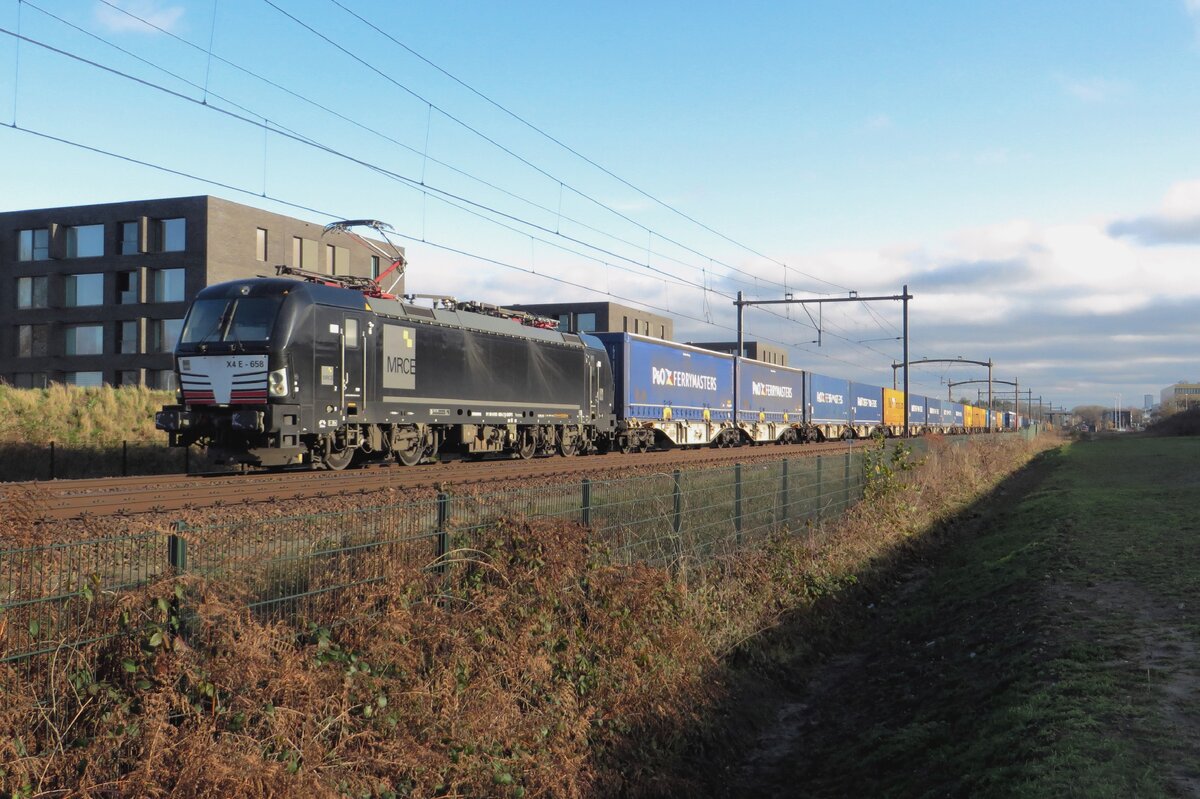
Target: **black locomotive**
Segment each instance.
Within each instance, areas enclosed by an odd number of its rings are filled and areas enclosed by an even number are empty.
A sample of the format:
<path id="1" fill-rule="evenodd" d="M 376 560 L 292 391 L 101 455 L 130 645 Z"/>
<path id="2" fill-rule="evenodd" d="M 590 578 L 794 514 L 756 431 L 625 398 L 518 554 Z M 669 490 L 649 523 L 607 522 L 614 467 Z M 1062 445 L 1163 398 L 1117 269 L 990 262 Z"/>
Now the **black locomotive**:
<path id="1" fill-rule="evenodd" d="M 595 338 L 550 329 L 551 323 L 523 313 L 446 298 L 432 308 L 414 305 L 379 291 L 339 284 L 325 276 L 301 274 L 307 281 L 276 277 L 239 280 L 207 287 L 199 293 L 188 312 L 176 350 L 181 402 L 157 413 L 156 426 L 168 432 L 172 446 L 204 445 L 215 462 L 269 466 L 300 464 L 341 470 L 356 459 L 392 457 L 408 466 L 448 451 L 471 457 L 505 453 L 525 458 L 556 452 L 566 456 L 611 445 L 616 430 L 611 365 L 603 346 Z"/>

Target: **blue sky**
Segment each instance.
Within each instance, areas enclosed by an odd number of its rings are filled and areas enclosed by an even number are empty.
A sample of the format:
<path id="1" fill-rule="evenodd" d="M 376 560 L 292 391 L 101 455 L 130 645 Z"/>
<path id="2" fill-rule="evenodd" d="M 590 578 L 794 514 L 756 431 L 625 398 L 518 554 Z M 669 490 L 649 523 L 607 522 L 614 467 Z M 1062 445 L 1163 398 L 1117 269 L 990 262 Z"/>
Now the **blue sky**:
<path id="1" fill-rule="evenodd" d="M 326 217 L 275 204 L 277 199 L 337 215 L 381 218 L 411 236 L 409 289 L 497 301 L 618 297 L 676 313 L 679 338 L 728 339 L 733 321 L 729 292 L 775 299 L 783 290 L 894 293 L 906 281 L 912 292 L 913 357 L 993 358 L 1000 375 L 1066 405 L 1135 400 L 1181 378 L 1200 379 L 1196 353 L 1200 283 L 1191 277 L 1200 235 L 1200 4 L 1193 0 L 1123 2 L 889 3 L 436 3 L 340 2 L 434 63 L 632 184 L 729 238 L 699 227 L 569 153 L 356 20 L 330 0 L 274 2 L 375 68 L 356 61 L 260 0 L 110 0 L 168 32 L 151 30 L 99 0 L 0 0 L 0 26 L 207 103 L 180 99 L 3 35 L 0 50 L 0 209 L 14 209 L 205 192 L 327 222 Z M 898 349 L 899 307 L 831 306 L 822 348 L 810 327 L 753 310 L 747 316 L 751 335 L 791 345 L 794 365 L 883 383 Z M 509 216 L 502 228 L 364 167 L 219 113 L 216 108 L 251 117 Z M 28 128 L 261 193 L 257 198 L 37 138 Z M 979 376 L 969 370 L 915 369 L 915 390 L 942 396 L 942 382 Z M 351 119 L 338 119 L 223 62 L 223 58 Z M 173 78 L 110 47 L 111 43 L 171 71 Z M 420 238 L 491 259 L 484 261 L 420 243 Z M 43 10 L 104 39 L 108 45 L 46 15 Z M 527 164 L 482 139 L 481 134 L 522 156 Z"/>

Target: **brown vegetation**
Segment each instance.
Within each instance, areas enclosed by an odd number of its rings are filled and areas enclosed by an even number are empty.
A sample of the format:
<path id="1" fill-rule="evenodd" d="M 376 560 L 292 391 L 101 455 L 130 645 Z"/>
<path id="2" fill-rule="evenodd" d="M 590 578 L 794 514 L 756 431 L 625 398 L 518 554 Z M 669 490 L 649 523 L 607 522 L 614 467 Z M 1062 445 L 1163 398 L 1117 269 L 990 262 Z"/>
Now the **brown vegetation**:
<path id="1" fill-rule="evenodd" d="M 564 522 L 498 522 L 449 556 L 445 575 L 396 559 L 387 580 L 336 598 L 339 625 L 296 627 L 253 620 L 232 582 L 162 581 L 146 591 L 92 598 L 86 609 L 121 635 L 0 671 L 0 790 L 27 797 L 55 789 L 79 796 L 537 796 L 682 795 L 702 788 L 688 762 L 699 751 L 717 754 L 728 744 L 723 717 L 710 715 L 733 676 L 730 655 L 769 657 L 755 648 L 761 632 L 868 576 L 923 531 L 954 512 L 1029 457 L 1033 447 L 1013 437 L 959 448 L 933 443 L 929 468 L 909 472 L 905 459 L 873 463 L 872 500 L 853 509 L 837 527 L 774 536 L 734 555 L 703 564 L 678 563 L 669 568 L 615 565 L 579 526 Z"/>
<path id="2" fill-rule="evenodd" d="M 1150 425 L 1145 431 L 1146 435 L 1155 436 L 1193 436 L 1200 435 L 1200 407 L 1192 407 L 1166 417 Z"/>

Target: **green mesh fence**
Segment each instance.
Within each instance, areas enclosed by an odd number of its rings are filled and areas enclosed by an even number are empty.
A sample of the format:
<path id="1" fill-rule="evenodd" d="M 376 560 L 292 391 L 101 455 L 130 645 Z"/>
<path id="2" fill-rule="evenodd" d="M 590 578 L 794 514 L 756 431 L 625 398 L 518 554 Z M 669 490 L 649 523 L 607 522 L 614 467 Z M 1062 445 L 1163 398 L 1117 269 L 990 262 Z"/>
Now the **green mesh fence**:
<path id="1" fill-rule="evenodd" d="M 470 547 L 481 529 L 502 518 L 554 518 L 579 523 L 621 563 L 694 564 L 758 543 L 775 530 L 819 530 L 862 498 L 865 482 L 864 447 L 856 446 L 842 453 L 698 470 L 665 472 L 489 493 L 442 494 L 433 500 L 325 514 L 239 521 L 233 524 L 189 527 L 180 523 L 170 532 L 0 550 L 0 664 L 73 647 L 116 633 L 99 627 L 91 616 L 92 600 L 102 592 L 112 594 L 174 574 L 193 574 L 234 583 L 258 617 L 327 623 L 337 620 L 340 598 L 357 587 L 387 579 L 399 562 L 423 569 L 453 568 L 455 548 Z M 908 443 L 918 458 L 927 443 L 917 438 Z"/>

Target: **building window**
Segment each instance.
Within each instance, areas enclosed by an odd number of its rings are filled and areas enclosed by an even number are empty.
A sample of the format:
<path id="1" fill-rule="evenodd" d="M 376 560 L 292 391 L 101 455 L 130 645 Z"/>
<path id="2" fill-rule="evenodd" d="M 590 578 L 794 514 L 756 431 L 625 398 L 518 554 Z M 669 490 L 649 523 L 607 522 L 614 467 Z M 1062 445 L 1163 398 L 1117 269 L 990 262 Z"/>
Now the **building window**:
<path id="1" fill-rule="evenodd" d="M 18 261 L 26 261 L 47 260 L 49 256 L 49 232 L 48 228 L 22 230 L 18 231 Z"/>
<path id="2" fill-rule="evenodd" d="M 120 254 L 124 255 L 137 254 L 141 251 L 139 229 L 139 224 L 136 220 L 119 223 L 119 230 L 120 236 L 118 244 Z"/>
<path id="3" fill-rule="evenodd" d="M 665 332 L 665 325 L 660 325 L 660 333 L 659 338 L 665 340 L 666 337 Z"/>
<path id="4" fill-rule="evenodd" d="M 154 370 L 148 373 L 148 381 L 153 388 L 170 391 L 178 388 L 177 378 L 174 370 Z"/>
<path id="5" fill-rule="evenodd" d="M 138 353 L 138 322 L 135 320 L 126 320 L 118 322 L 118 337 L 117 352 L 121 354 L 134 354 Z"/>
<path id="6" fill-rule="evenodd" d="M 164 320 L 154 320 L 149 323 L 149 345 L 146 351 L 158 353 L 166 353 L 173 352 L 178 341 L 182 327 L 182 319 L 166 319 Z"/>
<path id="7" fill-rule="evenodd" d="M 99 324 L 88 324 L 86 325 L 70 325 L 65 327 L 65 343 L 66 355 L 98 355 L 103 354 L 103 326 Z"/>
<path id="8" fill-rule="evenodd" d="M 257 261 L 264 262 L 267 260 L 267 230 L 262 228 L 256 228 L 256 242 L 255 257 Z"/>
<path id="9" fill-rule="evenodd" d="M 370 256 L 371 274 L 372 278 L 377 278 L 381 275 L 380 261 L 380 257 L 376 255 Z"/>
<path id="10" fill-rule="evenodd" d="M 139 302 L 138 281 L 138 275 L 137 271 L 125 271 L 116 273 L 117 289 L 117 295 L 119 304 L 135 304 Z"/>
<path id="11" fill-rule="evenodd" d="M 161 252 L 181 252 L 185 250 L 186 228 L 186 220 L 182 218 L 160 219 L 160 234 Z"/>
<path id="12" fill-rule="evenodd" d="M 39 388 L 46 388 L 49 384 L 45 373 L 34 372 L 14 373 L 13 383 L 16 388 L 32 389 Z"/>
<path id="13" fill-rule="evenodd" d="M 576 315 L 576 332 L 594 332 L 596 328 L 596 313 L 581 313 Z"/>
<path id="14" fill-rule="evenodd" d="M 64 382 L 70 385 L 81 387 L 101 387 L 103 384 L 103 373 L 100 371 L 78 371 L 74 372 L 67 372 L 64 376 Z"/>
<path id="15" fill-rule="evenodd" d="M 18 336 L 17 357 L 44 357 L 48 355 L 49 325 L 18 325 Z"/>
<path id="16" fill-rule="evenodd" d="M 153 277 L 153 302 L 179 302 L 185 299 L 185 270 L 181 268 L 171 269 L 155 270 Z"/>
<path id="17" fill-rule="evenodd" d="M 103 255 L 103 248 L 104 226 L 100 224 L 81 226 L 73 226 L 66 229 L 66 257 L 71 258 L 95 257 Z"/>
<path id="18" fill-rule="evenodd" d="M 349 253 L 347 249 L 326 244 L 327 264 L 328 275 L 344 275 L 349 274 Z"/>
<path id="19" fill-rule="evenodd" d="M 65 276 L 65 307 L 97 306 L 105 304 L 103 291 L 104 277 L 102 273 L 70 275 Z"/>
<path id="20" fill-rule="evenodd" d="M 121 386 L 136 386 L 140 384 L 140 374 L 139 370 L 122 370 L 117 372 L 116 377 L 116 385 Z"/>
<path id="21" fill-rule="evenodd" d="M 317 242 L 299 237 L 293 237 L 293 266 L 306 269 L 314 270 L 318 269 Z"/>
<path id="22" fill-rule="evenodd" d="M 33 277 L 22 277 L 17 279 L 17 308 L 25 309 L 30 308 L 44 308 L 48 307 L 47 298 L 47 278 L 43 275 Z"/>
<path id="23" fill-rule="evenodd" d="M 622 316 L 623 323 L 622 332 L 629 332 L 629 321 L 628 316 Z"/>

